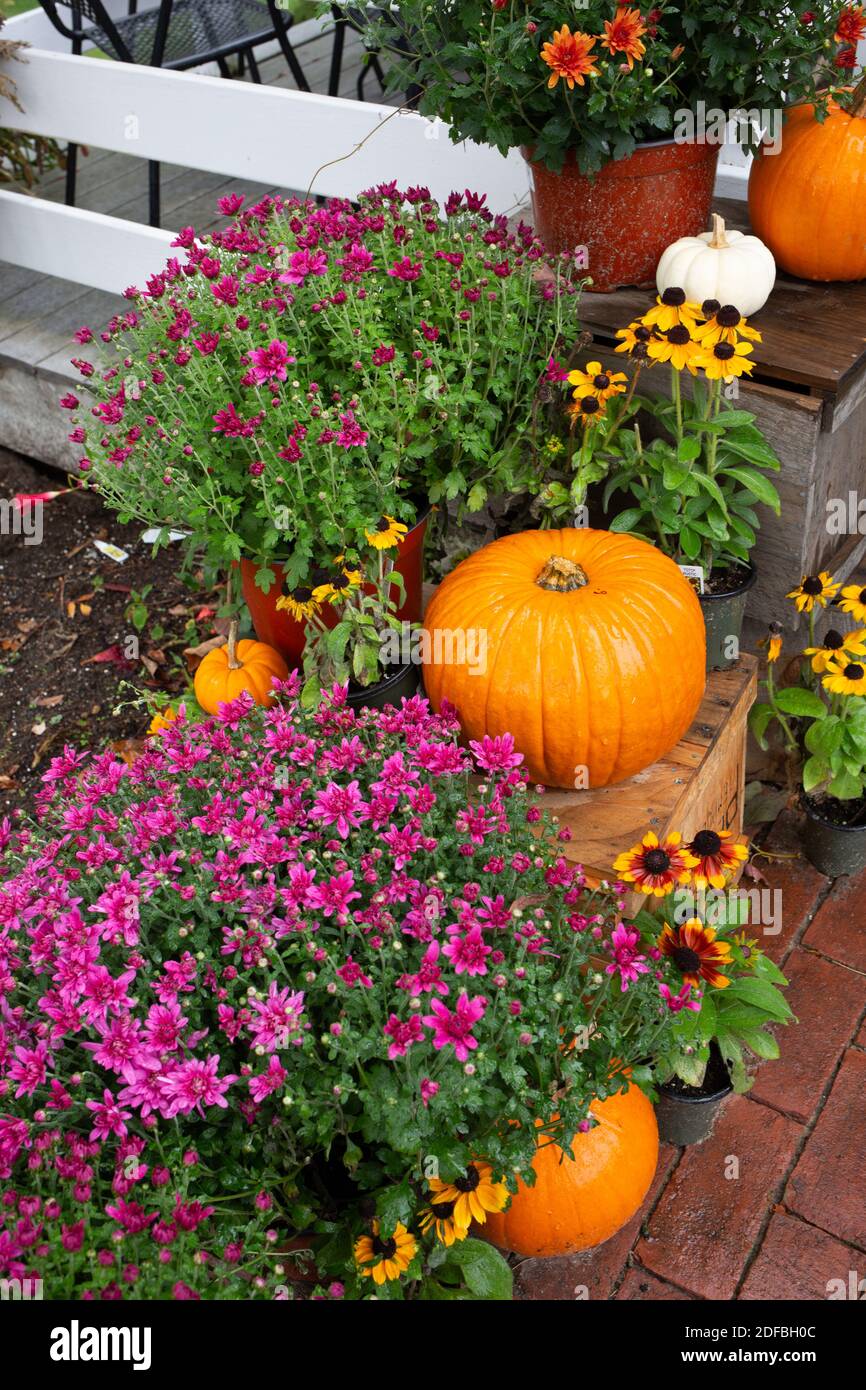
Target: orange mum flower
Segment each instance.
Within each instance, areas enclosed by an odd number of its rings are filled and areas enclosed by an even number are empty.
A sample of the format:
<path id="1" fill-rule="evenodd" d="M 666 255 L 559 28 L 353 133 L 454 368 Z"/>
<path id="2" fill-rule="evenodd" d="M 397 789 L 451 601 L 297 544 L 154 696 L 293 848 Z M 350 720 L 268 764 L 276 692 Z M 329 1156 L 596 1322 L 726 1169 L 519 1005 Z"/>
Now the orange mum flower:
<path id="1" fill-rule="evenodd" d="M 684 981 L 699 989 L 701 978 L 715 988 L 725 988 L 731 983 L 730 979 L 719 971 L 718 966 L 731 963 L 731 949 L 729 943 L 717 941 L 714 929 L 704 927 L 698 918 L 692 918 L 680 927 L 665 926 L 658 940 L 658 945 L 663 954 L 671 959 L 680 971 Z"/>
<path id="2" fill-rule="evenodd" d="M 578 32 L 572 34 L 567 24 L 554 33 L 552 40 L 542 46 L 541 57 L 552 70 L 548 83 L 549 88 L 555 87 L 561 77 L 565 80 L 569 89 L 573 89 L 575 84 L 584 85 L 584 76 L 599 75 L 590 52 L 596 41 L 595 37 Z"/>
<path id="3" fill-rule="evenodd" d="M 646 49 L 640 38 L 648 31 L 639 10 L 619 6 L 613 21 L 604 21 L 605 36 L 599 40 L 613 56 L 617 53 L 621 53 L 626 57 L 629 70 L 633 69 L 634 59 L 643 59 Z"/>
<path id="4" fill-rule="evenodd" d="M 855 44 L 866 36 L 866 13 L 863 5 L 852 5 L 844 8 L 840 13 L 834 38 L 836 42 Z"/>

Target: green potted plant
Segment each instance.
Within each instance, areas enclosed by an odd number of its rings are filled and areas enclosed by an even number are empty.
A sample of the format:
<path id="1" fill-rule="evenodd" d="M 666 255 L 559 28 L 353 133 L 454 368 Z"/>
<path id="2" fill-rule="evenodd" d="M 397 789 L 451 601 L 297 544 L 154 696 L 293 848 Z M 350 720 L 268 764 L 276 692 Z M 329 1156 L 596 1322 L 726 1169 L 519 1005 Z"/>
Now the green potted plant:
<path id="1" fill-rule="evenodd" d="M 697 585 L 707 625 L 707 669 L 724 669 L 736 660 L 747 595 L 757 576 L 750 556 L 760 522 L 758 504 L 780 512 L 779 494 L 765 473 L 781 468 L 778 458 L 755 423 L 754 414 L 731 405 L 727 398 L 741 376 L 750 373 L 753 342 L 761 337 L 734 308 L 709 301 L 700 306 L 687 302 L 682 290 L 671 288 L 658 297 L 654 308 L 619 332 L 623 348 L 647 363 L 670 363 L 671 399 L 641 396 L 638 403 L 646 421 L 618 433 L 616 461 L 603 493 L 611 531 L 633 532 L 655 543 L 689 573 Z M 616 512 L 610 504 L 617 493 L 625 493 L 627 507 Z M 694 378 L 691 396 L 681 389 L 684 370 Z"/>
<path id="2" fill-rule="evenodd" d="M 458 4 L 430 4 L 428 0 L 401 0 L 399 7 L 382 6 L 367 29 L 367 42 L 388 54 L 392 89 L 418 91 L 421 112 L 445 120 L 455 141 L 473 140 L 502 150 L 521 149 L 531 168 L 535 222 L 548 246 L 557 251 L 582 248 L 596 289 L 652 282 L 661 252 L 679 237 L 704 231 L 708 217 L 718 151 L 732 113 L 760 111 L 769 118 L 784 102 L 811 99 L 819 87 L 840 78 L 833 60 L 841 48 L 833 42 L 838 8 L 820 5 L 807 15 L 749 0 L 739 6 L 695 0 L 643 8 L 599 0 L 568 7 L 559 0 L 463 0 Z M 747 119 L 738 133 L 745 144 L 759 145 L 761 134 Z M 351 15 L 359 9 L 346 2 L 339 7 Z"/>
<path id="3" fill-rule="evenodd" d="M 800 790 L 800 803 L 806 817 L 802 843 L 808 858 L 825 875 L 854 874 L 866 866 L 866 626 L 843 632 L 834 620 L 819 637 L 816 632 L 816 617 L 830 606 L 860 622 L 866 621 L 866 596 L 860 585 L 841 586 L 827 571 L 804 577 L 789 596 L 808 616 L 809 644 L 785 669 L 791 680 L 777 683 L 775 671 L 782 645 L 781 627 L 771 630 L 763 698 L 751 708 L 749 725 L 762 748 L 767 748 L 770 727 L 777 728 Z"/>
<path id="4" fill-rule="evenodd" d="M 361 195 L 357 204 L 334 199 L 326 206 L 268 197 L 246 210 L 239 195 L 220 199 L 227 227 L 199 240 L 188 227 L 177 238 L 178 255 L 142 289 L 130 289 L 131 308 L 113 320 L 106 336 L 117 357 L 107 367 L 77 358 L 86 402 L 70 391 L 61 403 L 71 411 L 82 473 L 124 517 L 187 532 L 187 550 L 204 553 L 215 567 L 240 564 L 243 591 L 259 636 L 296 665 L 302 657 L 304 626 L 275 604 L 281 595 L 311 588 L 312 572 L 340 553 L 366 544 L 365 535 L 386 515 L 406 526 L 397 563 L 406 585 L 402 617 L 420 619 L 423 540 L 429 506 L 457 500 L 469 511 L 481 508 L 488 494 L 520 490 L 529 466 L 523 446 L 539 381 L 557 342 L 574 334 L 578 287 L 568 266 L 547 257 L 534 232 L 523 224 L 514 232 L 486 209 L 481 195 L 453 195 L 442 211 L 422 186 L 400 191 L 391 182 Z M 78 342 L 94 341 L 89 329 L 81 329 Z"/>

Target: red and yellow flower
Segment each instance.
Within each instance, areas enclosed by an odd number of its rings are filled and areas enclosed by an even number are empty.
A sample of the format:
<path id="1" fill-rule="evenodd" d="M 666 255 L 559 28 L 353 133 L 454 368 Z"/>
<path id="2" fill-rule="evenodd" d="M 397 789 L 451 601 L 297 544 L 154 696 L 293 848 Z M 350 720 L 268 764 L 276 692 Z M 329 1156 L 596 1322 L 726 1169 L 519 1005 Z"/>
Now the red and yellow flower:
<path id="1" fill-rule="evenodd" d="M 639 844 L 618 856 L 613 867 L 624 882 L 634 883 L 636 890 L 648 896 L 664 897 L 671 892 L 676 884 L 689 884 L 693 870 L 699 861 L 683 844 L 680 832 L 670 832 L 662 843 L 654 832 L 648 832 Z"/>
<path id="2" fill-rule="evenodd" d="M 547 86 L 554 89 L 561 77 L 571 91 L 576 84 L 583 86 L 585 77 L 599 75 L 591 51 L 597 41 L 595 37 L 579 32 L 572 34 L 567 24 L 553 34 L 552 40 L 543 44 L 540 57 L 552 69 Z"/>
<path id="3" fill-rule="evenodd" d="M 717 941 L 715 930 L 704 926 L 699 919 L 693 918 L 679 927 L 666 924 L 658 940 L 658 946 L 662 953 L 673 961 L 685 981 L 695 988 L 699 988 L 701 979 L 714 988 L 726 988 L 732 981 L 720 971 L 720 966 L 731 964 L 731 948 L 729 942 Z"/>
<path id="4" fill-rule="evenodd" d="M 697 833 L 688 846 L 689 851 L 698 861 L 693 871 L 693 885 L 700 890 L 709 887 L 721 889 L 725 886 L 727 879 L 735 874 L 738 868 L 748 857 L 748 847 L 746 843 L 732 840 L 732 831 L 717 831 L 706 829 Z"/>

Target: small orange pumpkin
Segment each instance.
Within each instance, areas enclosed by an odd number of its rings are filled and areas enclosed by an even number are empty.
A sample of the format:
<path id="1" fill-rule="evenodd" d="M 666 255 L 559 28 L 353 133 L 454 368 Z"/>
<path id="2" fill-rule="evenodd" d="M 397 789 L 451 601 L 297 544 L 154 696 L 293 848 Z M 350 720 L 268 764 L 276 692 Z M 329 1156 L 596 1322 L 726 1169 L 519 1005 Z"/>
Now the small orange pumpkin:
<path id="1" fill-rule="evenodd" d="M 274 648 L 254 640 L 237 641 L 237 623 L 232 623 L 227 644 L 206 654 L 195 673 L 194 689 L 199 705 L 209 714 L 217 714 L 221 704 L 236 698 L 245 690 L 249 691 L 257 704 L 267 707 L 273 704 L 275 699 L 271 684 L 273 676 L 283 680 L 288 676 L 288 668 L 282 657 Z"/>
<path id="2" fill-rule="evenodd" d="M 630 1083 L 628 1090 L 591 1104 L 591 1112 L 598 1122 L 588 1133 L 575 1135 L 572 1145 L 573 1159 L 568 1158 L 560 1148 L 543 1136 L 537 1147 L 532 1166 L 537 1178 L 533 1188 L 520 1181 L 507 1211 L 488 1214 L 482 1233 L 497 1247 L 525 1256 L 556 1256 L 569 1254 L 599 1245 L 620 1230 L 639 1209 L 651 1185 L 658 1161 L 658 1130 L 653 1106 L 638 1087 Z"/>
<path id="3" fill-rule="evenodd" d="M 752 165 L 748 195 L 750 219 L 754 233 L 768 245 L 781 268 L 791 274 L 814 281 L 842 281 L 866 279 L 866 236 L 864 232 L 864 210 L 866 206 L 866 75 L 845 107 L 831 100 L 823 123 L 816 120 L 814 105 L 795 106 L 786 113 L 779 153 L 759 152 Z"/>
<path id="4" fill-rule="evenodd" d="M 559 787 L 600 787 L 631 777 L 674 748 L 692 722 L 705 690 L 705 625 L 697 596 L 674 562 L 642 539 L 586 528 L 524 532 L 499 539 L 462 561 L 435 592 L 426 612 L 422 648 L 425 688 L 436 711 L 446 698 L 456 707 L 465 737 L 473 739 L 510 732 L 533 781 Z"/>

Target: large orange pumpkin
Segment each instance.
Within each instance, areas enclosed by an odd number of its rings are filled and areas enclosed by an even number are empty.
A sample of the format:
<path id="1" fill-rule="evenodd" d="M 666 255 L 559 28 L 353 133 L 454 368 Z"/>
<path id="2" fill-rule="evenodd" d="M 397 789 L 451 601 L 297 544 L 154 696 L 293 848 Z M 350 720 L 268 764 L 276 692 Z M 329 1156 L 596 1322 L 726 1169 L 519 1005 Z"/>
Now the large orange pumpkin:
<path id="1" fill-rule="evenodd" d="M 534 781 L 558 787 L 603 786 L 632 776 L 668 752 L 681 738 L 696 715 L 705 687 L 705 626 L 698 599 L 676 564 L 641 539 L 589 529 L 529 531 L 502 538 L 465 559 L 443 582 L 428 605 L 423 646 L 425 688 L 437 711 L 446 697 L 457 709 L 465 736 L 473 740 L 510 731 Z"/>
<path id="2" fill-rule="evenodd" d="M 601 1101 L 595 1100 L 590 1108 L 598 1123 L 587 1133 L 574 1136 L 571 1159 L 556 1145 L 541 1137 L 532 1166 L 537 1178 L 534 1187 L 528 1187 L 520 1180 L 506 1212 L 488 1214 L 482 1232 L 498 1247 L 526 1256 L 559 1256 L 590 1248 L 612 1237 L 639 1210 L 652 1182 L 658 1159 L 658 1130 L 653 1106 L 637 1086 L 630 1084 L 628 1090 Z"/>
<path id="3" fill-rule="evenodd" d="M 749 211 L 753 232 L 769 246 L 780 267 L 791 274 L 815 281 L 844 281 L 866 279 L 866 77 L 854 92 L 847 110 L 832 100 L 824 123 L 817 121 L 813 105 L 796 106 L 786 113 L 782 134 L 782 147 L 778 154 L 762 152 L 754 159 L 749 182 Z"/>
<path id="4" fill-rule="evenodd" d="M 208 652 L 197 669 L 194 680 L 194 691 L 199 704 L 207 713 L 217 714 L 221 704 L 236 698 L 245 690 L 249 691 L 258 705 L 270 706 L 275 700 L 271 684 L 273 676 L 284 680 L 288 674 L 288 667 L 280 654 L 273 648 L 263 643 L 250 640 L 236 641 L 237 629 L 233 623 L 227 644 Z"/>

